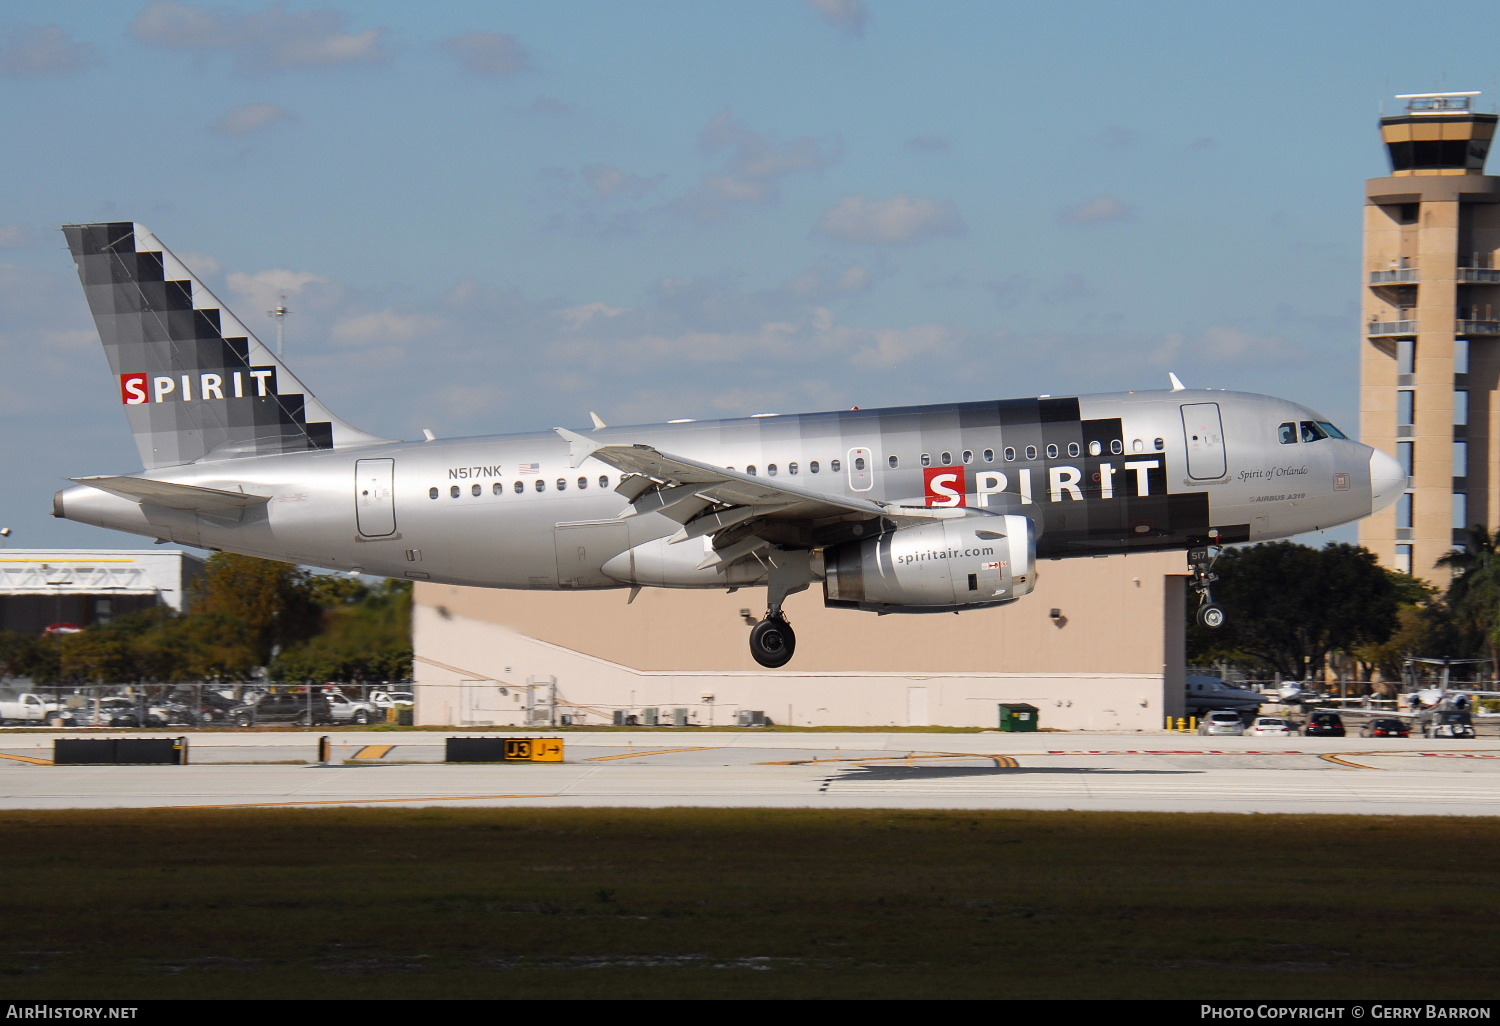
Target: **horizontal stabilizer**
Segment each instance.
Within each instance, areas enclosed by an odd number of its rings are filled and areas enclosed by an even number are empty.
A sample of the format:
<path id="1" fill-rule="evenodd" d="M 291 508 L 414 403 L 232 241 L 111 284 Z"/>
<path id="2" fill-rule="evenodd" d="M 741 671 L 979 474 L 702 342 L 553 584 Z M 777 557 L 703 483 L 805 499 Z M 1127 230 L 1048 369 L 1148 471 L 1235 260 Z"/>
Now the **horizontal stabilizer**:
<path id="1" fill-rule="evenodd" d="M 267 504 L 269 496 L 126 476 L 96 476 L 72 479 L 77 483 L 90 486 L 128 499 L 177 510 L 205 512 L 222 512 Z"/>

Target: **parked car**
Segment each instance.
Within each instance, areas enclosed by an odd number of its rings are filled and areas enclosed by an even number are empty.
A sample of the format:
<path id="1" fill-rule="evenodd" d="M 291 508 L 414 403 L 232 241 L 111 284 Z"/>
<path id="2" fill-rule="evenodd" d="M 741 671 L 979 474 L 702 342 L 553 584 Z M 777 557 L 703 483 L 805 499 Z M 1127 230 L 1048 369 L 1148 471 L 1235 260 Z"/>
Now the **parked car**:
<path id="1" fill-rule="evenodd" d="M 1429 717 L 1424 724 L 1423 735 L 1429 738 L 1473 739 L 1476 735 L 1471 716 L 1467 713 L 1460 712 L 1444 711 Z"/>
<path id="2" fill-rule="evenodd" d="M 1302 729 L 1302 735 L 1310 737 L 1346 737 L 1345 727 L 1339 714 L 1330 712 L 1313 712 L 1309 717 Z"/>
<path id="3" fill-rule="evenodd" d="M 290 723 L 302 725 L 329 724 L 335 722 L 330 705 L 329 697 L 319 692 L 304 689 L 293 691 L 263 692 L 253 704 L 253 721 L 258 724 L 267 723 Z"/>
<path id="4" fill-rule="evenodd" d="M 1264 716 L 1256 718 L 1251 725 L 1250 732 L 1253 736 L 1290 736 L 1293 732 L 1291 725 L 1287 720 L 1277 717 Z"/>
<path id="5" fill-rule="evenodd" d="M 342 694 L 325 694 L 332 721 L 342 724 L 362 725 L 384 721 L 385 713 L 371 702 L 350 698 Z"/>
<path id="6" fill-rule="evenodd" d="M 252 725 L 255 718 L 255 710 L 253 706 L 245 702 L 234 699 L 231 694 L 226 694 L 210 689 L 204 689 L 198 699 L 200 725 L 233 726 L 243 727 Z"/>
<path id="7" fill-rule="evenodd" d="M 1393 718 L 1375 718 L 1368 721 L 1361 727 L 1360 736 L 1365 737 L 1396 737 L 1405 738 L 1409 737 L 1409 729 L 1403 720 Z"/>
<path id="8" fill-rule="evenodd" d="M 382 691 L 378 690 L 370 693 L 369 702 L 379 709 L 384 710 L 392 708 L 409 708 L 414 706 L 414 693 L 403 691 Z"/>
<path id="9" fill-rule="evenodd" d="M 1200 720 L 1197 732 L 1201 735 L 1220 735 L 1239 736 L 1244 734 L 1245 730 L 1244 722 L 1238 713 L 1226 710 L 1210 711 Z"/>

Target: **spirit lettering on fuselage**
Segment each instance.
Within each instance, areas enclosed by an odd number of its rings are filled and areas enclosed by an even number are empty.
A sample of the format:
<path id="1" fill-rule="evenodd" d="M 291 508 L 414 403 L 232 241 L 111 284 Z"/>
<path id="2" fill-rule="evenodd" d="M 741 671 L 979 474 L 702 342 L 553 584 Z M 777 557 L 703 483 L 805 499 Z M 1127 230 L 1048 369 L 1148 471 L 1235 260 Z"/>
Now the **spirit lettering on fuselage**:
<path id="1" fill-rule="evenodd" d="M 924 468 L 925 504 L 930 507 L 963 507 L 968 505 L 968 496 L 973 493 L 980 507 L 990 507 L 992 496 L 1010 491 L 1010 476 L 1004 471 L 980 471 L 975 474 L 973 492 L 968 489 L 966 467 Z M 1100 499 L 1116 498 L 1116 474 L 1123 472 L 1126 476 L 1126 484 L 1135 498 L 1152 495 L 1148 472 L 1162 468 L 1161 459 L 1126 460 L 1121 469 L 1108 462 L 1099 463 L 1097 474 Z M 1078 467 L 1062 465 L 1046 468 L 1048 500 L 1052 502 L 1083 500 L 1082 473 Z M 1034 504 L 1032 467 L 1015 471 L 1016 489 L 1022 504 Z"/>

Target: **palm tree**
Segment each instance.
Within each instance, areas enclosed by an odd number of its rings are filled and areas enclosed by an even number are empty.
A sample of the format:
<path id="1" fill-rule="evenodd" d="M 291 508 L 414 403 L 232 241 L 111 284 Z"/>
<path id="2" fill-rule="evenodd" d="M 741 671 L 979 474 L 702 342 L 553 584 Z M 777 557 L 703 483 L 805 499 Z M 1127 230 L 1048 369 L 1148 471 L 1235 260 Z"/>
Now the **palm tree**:
<path id="1" fill-rule="evenodd" d="M 1500 654 L 1500 531 L 1491 533 L 1485 526 L 1476 524 L 1466 529 L 1467 540 L 1462 547 L 1453 549 L 1437 560 L 1437 564 L 1454 571 L 1445 600 L 1465 632 L 1481 638 L 1491 660 L 1492 673 Z"/>

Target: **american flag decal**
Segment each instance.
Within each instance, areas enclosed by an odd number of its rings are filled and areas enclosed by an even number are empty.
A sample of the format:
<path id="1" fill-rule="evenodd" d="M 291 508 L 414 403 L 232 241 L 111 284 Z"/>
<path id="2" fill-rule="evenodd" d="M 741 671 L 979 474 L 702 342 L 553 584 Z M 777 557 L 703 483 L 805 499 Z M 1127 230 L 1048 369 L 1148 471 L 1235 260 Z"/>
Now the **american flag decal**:
<path id="1" fill-rule="evenodd" d="M 540 473 L 540 464 L 536 462 L 521 463 L 518 468 L 519 473 L 523 475 L 534 474 Z"/>

